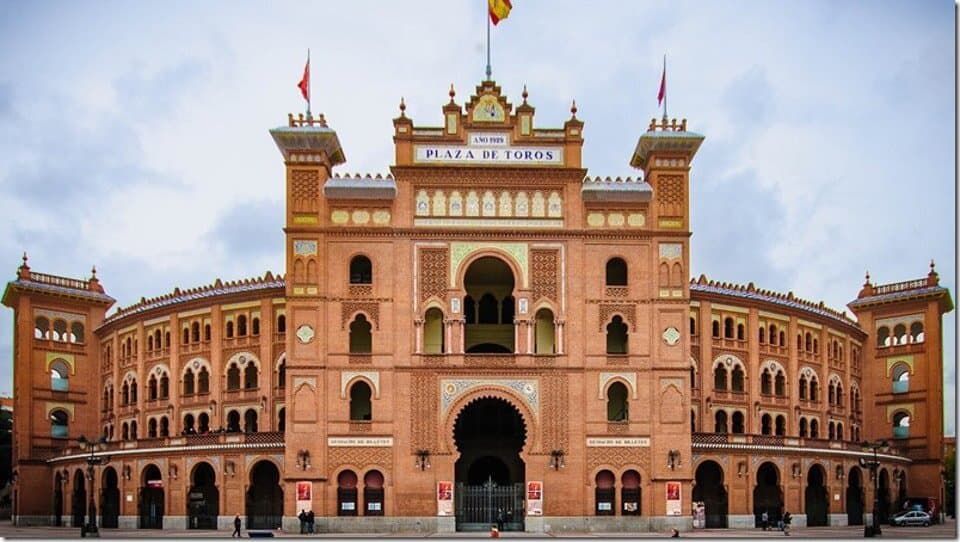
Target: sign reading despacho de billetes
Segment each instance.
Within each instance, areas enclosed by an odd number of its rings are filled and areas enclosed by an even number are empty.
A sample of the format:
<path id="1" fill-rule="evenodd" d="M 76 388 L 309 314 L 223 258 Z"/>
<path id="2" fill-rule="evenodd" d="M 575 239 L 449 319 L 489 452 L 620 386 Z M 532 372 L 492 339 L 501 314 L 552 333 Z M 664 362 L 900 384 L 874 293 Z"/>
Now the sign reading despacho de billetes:
<path id="1" fill-rule="evenodd" d="M 650 439 L 646 437 L 635 437 L 633 438 L 586 438 L 586 447 L 650 447 Z"/>
<path id="2" fill-rule="evenodd" d="M 393 446 L 393 437 L 328 437 L 328 446 L 333 447 L 389 447 Z"/>
<path id="3" fill-rule="evenodd" d="M 499 147 L 424 145 L 416 145 L 414 162 L 421 163 L 466 164 L 480 165 L 484 164 L 497 165 L 563 165 L 563 147 Z"/>

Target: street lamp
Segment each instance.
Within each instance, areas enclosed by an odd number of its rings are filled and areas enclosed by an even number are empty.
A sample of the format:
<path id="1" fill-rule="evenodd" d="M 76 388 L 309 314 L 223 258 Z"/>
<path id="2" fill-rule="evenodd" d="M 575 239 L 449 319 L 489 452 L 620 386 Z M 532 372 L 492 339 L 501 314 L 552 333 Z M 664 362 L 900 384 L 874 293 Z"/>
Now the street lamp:
<path id="1" fill-rule="evenodd" d="M 95 465 L 106 464 L 105 458 L 94 455 L 97 449 L 105 445 L 106 441 L 105 437 L 101 437 L 95 441 L 88 440 L 83 434 L 78 438 L 78 442 L 83 450 L 89 452 L 89 456 L 86 459 L 88 465 L 87 470 L 87 475 L 90 482 L 90 494 L 88 514 L 88 523 L 81 526 L 81 537 L 89 536 L 94 537 L 100 537 L 96 523 L 95 482 Z"/>
<path id="2" fill-rule="evenodd" d="M 873 450 L 873 460 L 869 461 L 861 457 L 858 462 L 862 468 L 869 468 L 873 480 L 874 494 L 872 520 L 872 524 L 864 527 L 864 537 L 871 537 L 881 535 L 880 520 L 880 507 L 878 487 L 878 469 L 880 465 L 877 452 L 878 448 L 886 448 L 889 443 L 885 440 L 870 442 L 865 441 L 860 444 L 864 448 L 868 448 Z"/>

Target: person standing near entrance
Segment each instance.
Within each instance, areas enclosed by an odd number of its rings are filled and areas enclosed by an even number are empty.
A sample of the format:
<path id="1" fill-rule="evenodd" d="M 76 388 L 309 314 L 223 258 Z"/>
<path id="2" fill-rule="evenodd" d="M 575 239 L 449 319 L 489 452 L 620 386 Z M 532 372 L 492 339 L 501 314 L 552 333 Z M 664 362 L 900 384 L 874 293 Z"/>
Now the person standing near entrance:
<path id="1" fill-rule="evenodd" d="M 307 530 L 309 534 L 315 534 L 315 515 L 311 508 L 311 510 L 307 512 L 306 516 L 307 524 Z"/>
<path id="2" fill-rule="evenodd" d="M 241 537 L 241 530 L 242 522 L 239 515 L 235 515 L 234 522 L 234 531 L 231 537 Z"/>
<path id="3" fill-rule="evenodd" d="M 783 518 L 783 531 L 785 536 L 790 536 L 790 528 L 792 517 L 789 511 L 785 511 Z"/>
<path id="4" fill-rule="evenodd" d="M 761 515 L 761 526 L 764 531 L 768 530 L 769 520 L 768 511 L 764 510 Z"/>
<path id="5" fill-rule="evenodd" d="M 503 530 L 504 526 L 504 522 L 505 516 L 502 507 L 498 507 L 496 518 L 497 528 L 499 530 Z"/>

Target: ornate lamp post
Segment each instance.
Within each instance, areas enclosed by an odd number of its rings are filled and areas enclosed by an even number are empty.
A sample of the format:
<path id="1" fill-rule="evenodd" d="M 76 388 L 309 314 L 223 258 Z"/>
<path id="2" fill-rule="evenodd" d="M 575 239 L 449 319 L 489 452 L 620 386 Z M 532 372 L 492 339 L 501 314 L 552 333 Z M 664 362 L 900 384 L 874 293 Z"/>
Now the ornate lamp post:
<path id="1" fill-rule="evenodd" d="M 93 441 L 87 440 L 85 436 L 81 435 L 78 439 L 78 443 L 85 452 L 89 452 L 89 456 L 86 459 L 88 465 L 87 470 L 87 475 L 90 482 L 90 493 L 88 513 L 88 521 L 86 525 L 81 526 L 81 537 L 89 536 L 94 537 L 99 537 L 99 533 L 96 521 L 95 480 L 95 466 L 106 463 L 105 458 L 94 455 L 97 449 L 105 445 L 106 440 L 103 436 L 99 440 Z"/>
<path id="2" fill-rule="evenodd" d="M 873 482 L 874 493 L 872 519 L 872 525 L 866 525 L 864 529 L 864 537 L 871 537 L 881 535 L 880 520 L 880 507 L 878 487 L 878 469 L 880 464 L 877 453 L 879 448 L 886 448 L 889 443 L 885 440 L 870 442 L 865 441 L 860 444 L 864 448 L 868 448 L 873 450 L 873 460 L 869 461 L 861 457 L 859 461 L 860 466 L 864 468 L 869 468 Z"/>

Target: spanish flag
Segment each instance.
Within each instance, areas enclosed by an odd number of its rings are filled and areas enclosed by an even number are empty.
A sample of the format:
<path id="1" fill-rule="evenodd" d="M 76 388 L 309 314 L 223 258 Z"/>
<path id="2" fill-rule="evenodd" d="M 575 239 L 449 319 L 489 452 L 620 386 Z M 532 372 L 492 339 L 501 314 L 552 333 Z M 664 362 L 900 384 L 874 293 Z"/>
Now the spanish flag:
<path id="1" fill-rule="evenodd" d="M 510 0 L 488 0 L 489 8 L 489 16 L 494 25 L 496 25 L 503 19 L 507 18 L 512 8 Z"/>

